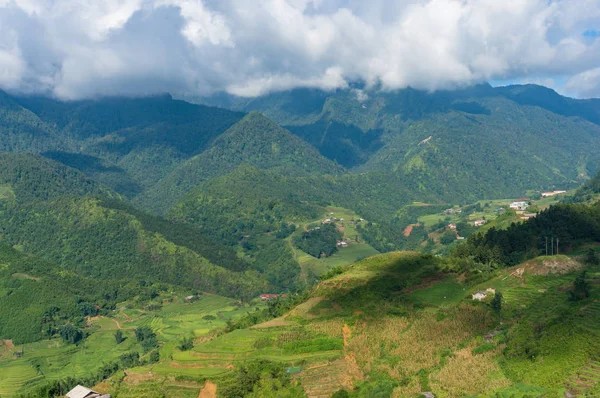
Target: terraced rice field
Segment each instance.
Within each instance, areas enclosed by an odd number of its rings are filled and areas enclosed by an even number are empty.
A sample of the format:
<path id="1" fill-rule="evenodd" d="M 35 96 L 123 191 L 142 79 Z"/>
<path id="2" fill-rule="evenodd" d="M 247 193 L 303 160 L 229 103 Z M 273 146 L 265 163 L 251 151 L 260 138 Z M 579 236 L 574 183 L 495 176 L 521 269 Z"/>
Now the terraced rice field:
<path id="1" fill-rule="evenodd" d="M 120 355 L 132 351 L 142 352 L 133 331 L 136 327 L 144 325 L 152 327 L 162 345 L 160 351 L 161 358 L 175 357 L 172 361 L 165 361 L 153 366 L 149 370 L 159 375 L 170 376 L 187 375 L 197 377 L 208 377 L 229 372 L 226 361 L 220 367 L 210 363 L 204 366 L 201 361 L 193 367 L 182 366 L 176 353 L 182 354 L 175 348 L 180 338 L 187 335 L 200 336 L 215 328 L 224 326 L 228 320 L 245 314 L 249 309 L 228 298 L 212 295 L 204 295 L 196 302 L 184 304 L 183 299 L 175 299 L 173 303 L 165 304 L 160 311 L 147 311 L 123 308 L 112 318 L 100 317 L 92 321 L 92 329 L 97 329 L 80 345 L 65 345 L 57 339 L 29 344 L 15 349 L 24 349 L 25 353 L 23 358 L 16 360 L 11 355 L 0 358 L 0 396 L 12 396 L 24 386 L 25 382 L 32 387 L 51 380 L 57 380 L 67 377 L 88 376 L 103 364 L 117 359 Z M 126 340 L 117 346 L 113 333 L 118 329 L 122 329 Z M 214 320 L 202 319 L 207 315 L 215 316 Z M 200 358 L 189 358 L 195 360 Z"/>

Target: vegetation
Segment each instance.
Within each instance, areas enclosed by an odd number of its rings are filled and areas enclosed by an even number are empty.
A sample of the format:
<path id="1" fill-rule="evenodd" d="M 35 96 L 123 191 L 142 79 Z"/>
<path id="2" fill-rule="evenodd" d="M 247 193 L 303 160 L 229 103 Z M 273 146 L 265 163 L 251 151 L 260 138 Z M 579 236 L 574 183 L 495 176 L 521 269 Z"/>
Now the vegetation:
<path id="1" fill-rule="evenodd" d="M 321 258 L 321 256 L 329 256 L 337 251 L 337 242 L 340 241 L 343 236 L 334 223 L 324 224 L 323 225 L 304 232 L 294 239 L 295 246 L 316 258 Z"/>
<path id="2" fill-rule="evenodd" d="M 185 103 L 168 97 L 62 102 L 36 97 L 19 98 L 0 92 L 0 151 L 0 187 L 0 396 L 56 396 L 81 383 L 116 396 L 197 397 L 203 392 L 229 397 L 380 396 L 415 397 L 427 390 L 444 397 L 596 395 L 600 393 L 598 256 L 600 233 L 599 176 L 563 198 L 541 198 L 540 190 L 574 188 L 600 167 L 600 118 L 593 102 L 570 100 L 532 86 L 497 88 L 483 85 L 450 92 L 427 93 L 411 89 L 390 93 L 378 92 L 358 101 L 355 90 L 296 90 L 255 99 L 229 98 L 228 107 L 251 112 L 247 114 Z M 536 217 L 527 221 L 508 207 L 510 197 L 530 196 Z M 477 291 L 496 292 L 479 303 L 470 296 Z M 322 221 L 335 213 L 335 224 Z"/>

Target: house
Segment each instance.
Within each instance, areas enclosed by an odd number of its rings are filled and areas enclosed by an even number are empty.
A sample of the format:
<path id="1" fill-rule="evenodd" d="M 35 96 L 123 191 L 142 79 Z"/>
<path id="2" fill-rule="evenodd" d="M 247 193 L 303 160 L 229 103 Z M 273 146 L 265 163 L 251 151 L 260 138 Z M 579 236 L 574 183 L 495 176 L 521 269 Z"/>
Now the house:
<path id="1" fill-rule="evenodd" d="M 475 300 L 481 301 L 487 297 L 487 293 L 484 291 L 478 291 L 472 294 L 472 299 Z"/>
<path id="2" fill-rule="evenodd" d="M 328 218 L 322 221 L 324 222 L 321 223 L 325 224 L 328 224 L 333 222 L 333 219 L 329 218 Z"/>
<path id="3" fill-rule="evenodd" d="M 78 385 L 75 387 L 66 394 L 66 398 L 111 398 L 111 394 L 102 394 L 81 385 Z"/>
<path id="4" fill-rule="evenodd" d="M 196 297 L 195 295 L 191 295 L 184 298 L 185 303 L 186 302 L 192 302 Z"/>
<path id="5" fill-rule="evenodd" d="M 450 225 L 449 223 L 446 227 L 447 229 L 456 230 L 456 224 L 452 223 Z"/>
<path id="6" fill-rule="evenodd" d="M 262 294 L 261 293 L 260 298 L 262 301 L 268 301 L 273 300 L 279 298 L 279 297 L 284 298 L 288 295 L 285 294 Z"/>
<path id="7" fill-rule="evenodd" d="M 566 193 L 566 191 L 564 190 L 553 190 L 555 191 L 547 192 L 542 192 L 542 197 L 551 197 L 557 195 Z"/>
<path id="8" fill-rule="evenodd" d="M 486 291 L 488 293 L 496 295 L 494 294 L 496 294 L 496 290 L 493 288 L 487 288 Z"/>
<path id="9" fill-rule="evenodd" d="M 463 240 L 466 238 L 462 236 L 457 236 L 457 240 Z"/>
<path id="10" fill-rule="evenodd" d="M 513 209 L 521 211 L 525 210 L 528 206 L 528 203 L 525 201 L 515 201 L 510 204 L 510 208 Z"/>
<path id="11" fill-rule="evenodd" d="M 337 241 L 337 244 L 335 244 L 339 247 L 348 247 L 348 243 L 344 241 Z"/>
<path id="12" fill-rule="evenodd" d="M 486 220 L 480 219 L 482 220 L 475 220 L 472 225 L 476 227 L 481 226 L 486 223 Z"/>

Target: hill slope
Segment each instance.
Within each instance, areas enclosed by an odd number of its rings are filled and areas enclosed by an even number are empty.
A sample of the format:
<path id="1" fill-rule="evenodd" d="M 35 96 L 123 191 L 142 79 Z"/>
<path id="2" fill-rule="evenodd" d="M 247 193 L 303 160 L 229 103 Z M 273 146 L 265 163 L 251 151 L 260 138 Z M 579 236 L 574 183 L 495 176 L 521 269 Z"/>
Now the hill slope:
<path id="1" fill-rule="evenodd" d="M 216 137 L 242 118 L 243 114 L 174 100 L 169 95 L 144 98 L 109 98 L 96 100 L 65 102 L 36 97 L 12 97 L 0 91 L 0 124 L 1 150 L 40 153 L 90 174 L 119 192 L 133 196 L 152 185 L 172 170 L 181 162 L 206 149 Z"/>
<path id="2" fill-rule="evenodd" d="M 216 139 L 210 148 L 187 161 L 164 178 L 151 190 L 137 200 L 146 207 L 156 211 L 168 209 L 178 201 L 191 189 L 210 178 L 228 173 L 241 164 L 246 163 L 261 169 L 270 170 L 284 175 L 299 176 L 314 174 L 319 175 L 340 173 L 343 169 L 320 155 L 318 151 L 300 139 L 271 121 L 259 113 L 250 113 Z"/>
<path id="3" fill-rule="evenodd" d="M 317 147 L 323 155 L 357 171 L 386 171 L 392 169 L 404 178 L 411 189 L 435 190 L 447 200 L 471 201 L 475 198 L 507 197 L 521 194 L 524 189 L 546 189 L 556 186 L 574 186 L 597 171 L 600 166 L 597 160 L 600 149 L 600 102 L 592 100 L 578 100 L 562 97 L 552 90 L 532 85 L 495 88 L 485 84 L 460 90 L 429 93 L 411 89 L 393 92 L 361 91 L 360 87 L 328 93 L 307 89 L 299 89 L 252 99 L 218 97 L 200 100 L 240 110 L 258 110 Z"/>

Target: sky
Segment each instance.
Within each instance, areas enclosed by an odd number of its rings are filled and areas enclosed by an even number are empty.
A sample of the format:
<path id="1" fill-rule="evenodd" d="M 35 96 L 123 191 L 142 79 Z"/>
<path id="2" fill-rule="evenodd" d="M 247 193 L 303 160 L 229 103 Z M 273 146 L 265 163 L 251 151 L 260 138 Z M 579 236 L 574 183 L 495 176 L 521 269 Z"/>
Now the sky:
<path id="1" fill-rule="evenodd" d="M 302 86 L 330 90 L 348 87 L 348 83 L 360 81 L 373 90 L 394 90 L 409 87 L 427 90 L 453 89 L 487 81 L 493 84 L 534 83 L 551 87 L 563 94 L 580 98 L 600 97 L 600 0 L 100 0 L 0 0 L 0 88 L 10 92 L 43 94 L 67 100 L 119 95 L 140 96 L 166 92 L 201 96 L 223 91 L 240 96 L 251 97 Z"/>

